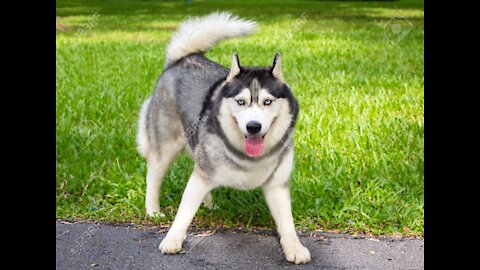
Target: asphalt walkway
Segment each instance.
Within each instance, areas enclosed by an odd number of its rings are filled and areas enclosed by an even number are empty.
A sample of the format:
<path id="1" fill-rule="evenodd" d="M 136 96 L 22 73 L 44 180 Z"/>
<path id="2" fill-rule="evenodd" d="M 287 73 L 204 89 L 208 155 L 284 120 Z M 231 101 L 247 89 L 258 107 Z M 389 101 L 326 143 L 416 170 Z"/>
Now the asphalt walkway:
<path id="1" fill-rule="evenodd" d="M 57 221 L 56 228 L 56 269 L 276 269 L 280 268 L 297 269 L 424 269 L 424 239 L 401 239 L 362 237 L 354 237 L 345 235 L 322 233 L 317 233 L 316 237 L 301 236 L 301 241 L 311 252 L 312 260 L 309 264 L 299 266 L 286 262 L 282 254 L 282 250 L 277 238 L 271 233 L 262 234 L 229 230 L 218 230 L 212 234 L 201 232 L 190 232 L 184 244 L 185 253 L 176 255 L 164 255 L 159 251 L 158 246 L 165 234 L 151 229 L 136 229 L 121 225 L 83 224 L 67 224 Z"/>

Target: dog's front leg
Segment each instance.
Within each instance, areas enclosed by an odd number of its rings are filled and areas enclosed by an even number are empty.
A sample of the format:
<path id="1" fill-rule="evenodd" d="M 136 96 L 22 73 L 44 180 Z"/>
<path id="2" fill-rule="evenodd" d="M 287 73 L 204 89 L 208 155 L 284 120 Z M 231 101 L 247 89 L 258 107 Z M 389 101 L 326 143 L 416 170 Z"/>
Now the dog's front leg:
<path id="1" fill-rule="evenodd" d="M 184 192 L 182 198 L 177 214 L 173 223 L 167 234 L 161 243 L 159 247 L 162 253 L 167 254 L 171 254 L 178 253 L 182 248 L 182 244 L 186 236 L 187 229 L 191 222 L 201 203 L 204 198 L 215 186 L 212 182 L 205 178 L 199 168 L 196 166 L 188 182 Z"/>
<path id="2" fill-rule="evenodd" d="M 310 251 L 301 244 L 295 230 L 291 207 L 290 195 L 288 186 L 277 186 L 275 187 L 264 187 L 264 192 L 268 206 L 276 224 L 278 232 L 280 236 L 280 242 L 287 260 L 296 264 L 306 263 L 310 261 Z"/>
<path id="3" fill-rule="evenodd" d="M 277 227 L 278 232 L 280 236 L 280 242 L 287 260 L 296 264 L 306 263 L 310 261 L 310 251 L 302 245 L 296 233 L 291 208 L 290 192 L 288 183 L 293 167 L 293 150 L 286 155 L 277 169 L 273 174 L 268 182 L 263 185 L 263 191 L 269 208 Z"/>

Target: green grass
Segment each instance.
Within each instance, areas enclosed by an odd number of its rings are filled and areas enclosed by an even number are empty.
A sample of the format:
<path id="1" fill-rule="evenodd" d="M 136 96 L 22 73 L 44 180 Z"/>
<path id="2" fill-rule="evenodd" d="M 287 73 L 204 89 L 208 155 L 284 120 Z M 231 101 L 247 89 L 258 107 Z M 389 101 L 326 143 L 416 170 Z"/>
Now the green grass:
<path id="1" fill-rule="evenodd" d="M 296 164 L 291 181 L 293 213 L 298 230 L 320 229 L 381 234 L 424 235 L 424 22 L 423 1 L 371 2 L 230 2 L 201 2 L 107 1 L 57 1 L 56 68 L 56 212 L 57 218 L 98 220 L 152 224 L 171 224 L 194 162 L 185 154 L 180 155 L 172 165 L 163 183 L 161 194 L 161 207 L 166 217 L 148 220 L 144 212 L 146 164 L 134 149 L 137 116 L 142 101 L 150 95 L 162 70 L 166 44 L 180 21 L 188 15 L 203 15 L 218 10 L 227 10 L 246 18 L 257 20 L 260 26 L 256 35 L 224 42 L 206 55 L 211 59 L 229 67 L 232 52 L 237 51 L 244 65 L 270 65 L 276 51 L 281 51 L 285 77 L 300 102 L 300 111 L 295 138 Z M 193 226 L 233 226 L 274 228 L 274 224 L 260 189 L 247 192 L 221 188 L 213 192 L 214 203 L 219 206 L 215 211 L 200 207 Z M 403 16 L 412 24 L 413 30 L 395 46 L 384 37 L 384 26 L 393 16 Z M 304 12 L 306 20 L 298 20 Z M 91 22 L 95 12 L 98 20 Z"/>

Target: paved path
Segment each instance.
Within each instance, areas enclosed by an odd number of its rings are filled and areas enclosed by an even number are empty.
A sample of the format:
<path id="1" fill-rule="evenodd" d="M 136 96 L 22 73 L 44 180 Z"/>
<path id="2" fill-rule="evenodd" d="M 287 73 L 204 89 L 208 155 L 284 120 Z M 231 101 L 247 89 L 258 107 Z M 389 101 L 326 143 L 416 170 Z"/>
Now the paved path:
<path id="1" fill-rule="evenodd" d="M 424 239 L 411 239 L 395 240 L 386 238 L 378 239 L 329 234 L 319 234 L 315 237 L 302 236 L 301 241 L 310 251 L 313 259 L 308 265 L 297 266 L 286 262 L 282 254 L 280 245 L 277 238 L 273 235 L 257 234 L 227 230 L 222 230 L 208 236 L 198 236 L 202 232 L 189 233 L 184 244 L 185 253 L 177 255 L 162 255 L 158 249 L 159 243 L 166 233 L 159 233 L 155 230 L 143 229 L 136 229 L 125 226 L 116 226 L 96 224 L 65 224 L 57 221 L 56 228 L 56 269 L 279 269 L 383 269 L 424 269 Z"/>

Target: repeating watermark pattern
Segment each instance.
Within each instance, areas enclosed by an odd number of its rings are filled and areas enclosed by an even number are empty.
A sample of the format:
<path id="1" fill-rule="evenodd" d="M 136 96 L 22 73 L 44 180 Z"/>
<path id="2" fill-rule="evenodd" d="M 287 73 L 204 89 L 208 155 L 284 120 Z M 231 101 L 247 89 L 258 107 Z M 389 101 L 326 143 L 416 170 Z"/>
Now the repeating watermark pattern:
<path id="1" fill-rule="evenodd" d="M 82 25 L 75 33 L 73 36 L 73 41 L 71 45 L 72 47 L 77 46 L 86 34 L 90 31 L 96 26 L 97 26 L 100 20 L 100 16 L 97 11 L 89 18 L 87 22 Z"/>
<path id="2" fill-rule="evenodd" d="M 76 255 L 80 252 L 84 250 L 84 247 L 87 242 L 92 238 L 99 228 L 100 227 L 96 224 L 92 224 L 94 225 L 89 226 L 85 232 L 83 232 L 81 236 L 74 241 L 76 245 L 73 246 L 75 247 L 70 248 L 70 252 L 72 255 Z"/>
<path id="3" fill-rule="evenodd" d="M 394 45 L 398 44 L 413 30 L 413 26 L 406 18 L 402 17 L 392 17 L 384 26 L 384 35 L 389 42 Z"/>
<path id="4" fill-rule="evenodd" d="M 191 124 L 186 130 L 185 133 L 185 138 L 191 138 L 197 131 L 198 133 L 199 128 L 205 124 L 206 120 L 205 116 L 204 118 L 200 119 L 199 119 Z"/>
<path id="5" fill-rule="evenodd" d="M 282 32 L 283 40 L 278 47 L 281 48 L 293 37 L 295 33 L 299 31 L 306 22 L 308 18 L 308 14 L 304 11 L 295 21 L 294 25 L 283 33 Z"/>
<path id="6" fill-rule="evenodd" d="M 205 117 L 198 119 L 188 126 L 180 137 L 183 138 L 181 142 L 176 144 L 174 148 L 175 148 L 175 152 L 179 151 L 185 144 L 188 144 L 188 140 L 197 135 L 197 133 L 201 127 L 205 125 L 207 119 L 208 118 Z"/>
<path id="7" fill-rule="evenodd" d="M 205 239 L 205 237 L 211 236 L 211 235 L 215 234 L 217 229 L 212 229 L 214 230 L 208 230 L 205 232 L 200 234 L 194 235 L 192 234 L 187 236 L 185 240 L 185 244 L 184 245 L 185 249 L 184 249 L 179 253 L 184 254 L 186 254 L 190 252 Z"/>

